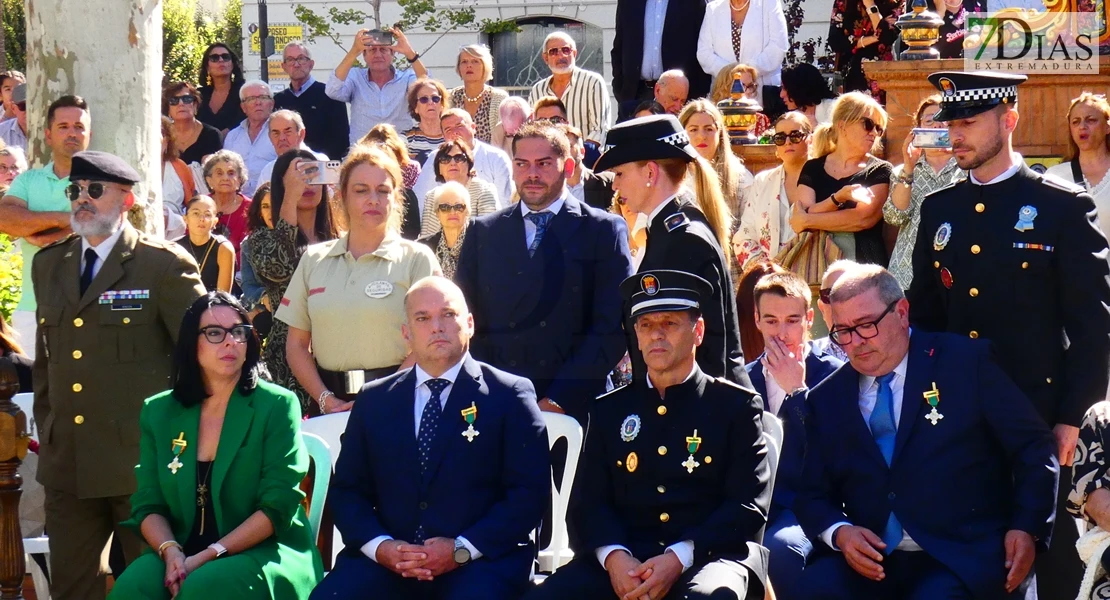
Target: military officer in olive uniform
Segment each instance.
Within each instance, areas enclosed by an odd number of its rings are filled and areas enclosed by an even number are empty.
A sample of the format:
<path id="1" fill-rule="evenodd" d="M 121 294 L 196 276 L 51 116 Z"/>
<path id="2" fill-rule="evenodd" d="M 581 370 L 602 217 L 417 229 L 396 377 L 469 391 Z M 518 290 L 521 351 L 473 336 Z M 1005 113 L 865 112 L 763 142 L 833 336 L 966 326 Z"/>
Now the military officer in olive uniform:
<path id="1" fill-rule="evenodd" d="M 1090 406 L 1106 397 L 1110 367 L 1110 270 L 1106 239 L 1098 227 L 1093 199 L 1079 187 L 1035 173 L 1012 148 L 1011 137 L 1018 121 L 1017 86 L 1027 78 L 1020 75 L 968 72 L 939 72 L 928 79 L 942 92 L 941 109 L 933 119 L 948 122 L 950 139 L 959 168 L 971 171 L 967 178 L 928 196 L 922 206 L 920 229 L 913 256 L 914 279 L 909 292 L 911 324 L 926 330 L 952 332 L 992 341 L 1002 367 L 1032 401 L 1055 435 L 1062 469 L 1060 480 L 1063 493 L 1071 487 L 1070 467 L 1082 417 Z M 1040 600 L 1075 597 L 1083 567 L 1075 554 L 1076 529 L 1061 497 L 1050 552 L 1036 561 Z"/>
<path id="2" fill-rule="evenodd" d="M 135 200 L 131 187 L 141 178 L 128 164 L 111 154 L 89 151 L 74 154 L 67 195 L 71 202 L 73 236 L 41 250 L 34 258 L 31 277 L 39 301 L 34 380 L 34 415 L 41 428 L 38 479 L 46 489 L 46 528 L 50 543 L 52 597 L 59 600 L 105 598 L 105 581 L 100 572 L 101 554 L 114 531 L 118 535 L 128 562 L 137 557 L 142 547 L 138 537 L 116 526 L 130 515 L 130 496 L 135 490 L 134 468 L 139 459 L 139 413 L 145 399 L 170 387 L 173 350 L 185 310 L 205 292 L 194 260 L 175 244 L 138 233 L 125 218 Z"/>
<path id="3" fill-rule="evenodd" d="M 706 331 L 700 308 L 713 293 L 709 282 L 689 273 L 660 270 L 639 273 L 622 282 L 621 292 L 647 367 L 647 377 L 601 397 L 595 406 L 572 495 L 570 514 L 574 559 L 525 597 L 529 600 L 574 598 L 588 600 L 618 597 L 662 599 L 764 598 L 767 551 L 753 541 L 765 525 L 770 497 L 769 468 L 762 436 L 762 403 L 756 394 L 723 379 L 706 376 L 694 359 Z"/>

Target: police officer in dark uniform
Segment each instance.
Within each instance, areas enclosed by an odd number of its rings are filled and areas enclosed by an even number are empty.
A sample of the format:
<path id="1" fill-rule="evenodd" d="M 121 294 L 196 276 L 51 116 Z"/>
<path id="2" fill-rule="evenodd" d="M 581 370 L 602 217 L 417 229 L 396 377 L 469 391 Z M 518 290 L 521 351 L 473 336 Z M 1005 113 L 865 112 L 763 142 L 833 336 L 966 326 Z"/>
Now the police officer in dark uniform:
<path id="1" fill-rule="evenodd" d="M 601 397 L 595 406 L 572 495 L 570 520 L 575 558 L 525 597 L 529 600 L 578 598 L 587 599 L 622 597 L 661 599 L 764 598 L 767 551 L 753 541 L 765 525 L 770 496 L 769 469 L 762 437 L 762 403 L 757 395 L 728 381 L 706 375 L 694 358 L 706 330 L 700 307 L 714 294 L 709 282 L 685 272 L 661 270 L 635 274 L 621 284 L 621 292 L 639 347 L 646 359 L 647 377 Z"/>
<path id="2" fill-rule="evenodd" d="M 1107 261 L 1107 240 L 1098 227 L 1093 199 L 1082 188 L 1035 173 L 1012 148 L 1011 137 L 1018 121 L 1017 88 L 1025 76 L 974 72 L 938 72 L 928 78 L 942 93 L 941 109 L 933 119 L 947 122 L 957 166 L 970 172 L 967 178 L 928 196 L 922 207 L 920 228 L 913 255 L 914 278 L 909 292 L 911 324 L 926 330 L 953 332 L 992 341 L 1003 368 L 1029 398 L 1056 435 L 1061 466 L 1061 493 L 1050 552 L 1036 561 L 1040 599 L 1075 598 L 1083 567 L 1074 552 L 1077 530 L 1063 507 L 1071 485 L 1070 466 L 1082 418 L 1087 408 L 1106 397 L 1110 368 L 1110 266 Z"/>
<path id="3" fill-rule="evenodd" d="M 722 248 L 696 198 L 682 186 L 692 162 L 696 180 L 708 164 L 700 160 L 680 122 L 673 115 L 657 115 L 627 121 L 616 126 L 607 133 L 607 147 L 595 166 L 596 171 L 612 171 L 615 176 L 613 187 L 631 210 L 648 215 L 647 245 L 638 272 L 661 269 L 678 270 L 696 274 L 712 285 L 712 296 L 706 299 L 702 313 L 706 326 L 705 340 L 698 353 L 697 361 L 706 374 L 713 377 L 722 377 L 751 389 L 740 344 L 734 284 L 731 280 L 727 251 Z M 642 380 L 645 372 L 643 359 L 636 347 L 631 322 L 625 322 L 634 378 Z M 719 188 L 701 190 L 701 194 L 720 193 Z"/>

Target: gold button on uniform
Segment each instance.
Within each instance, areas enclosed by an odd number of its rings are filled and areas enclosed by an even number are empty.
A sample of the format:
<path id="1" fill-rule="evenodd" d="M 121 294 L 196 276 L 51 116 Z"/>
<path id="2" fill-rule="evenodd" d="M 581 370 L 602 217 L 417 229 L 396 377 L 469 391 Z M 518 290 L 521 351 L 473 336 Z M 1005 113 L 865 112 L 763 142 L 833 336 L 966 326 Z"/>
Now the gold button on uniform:
<path id="1" fill-rule="evenodd" d="M 977 297 L 979 293 L 978 289 L 973 287 L 969 291 L 969 295 L 972 297 Z"/>
<path id="2" fill-rule="evenodd" d="M 74 383 L 72 386 L 72 391 L 77 393 L 81 392 L 83 388 L 82 384 L 78 383 Z"/>
<path id="3" fill-rule="evenodd" d="M 934 264 L 934 268 L 939 268 L 940 266 L 940 265 L 939 261 L 936 261 L 932 264 Z"/>
<path id="4" fill-rule="evenodd" d="M 666 523 L 670 520 L 670 517 L 668 513 L 665 512 L 660 514 L 659 518 L 661 522 Z"/>
<path id="5" fill-rule="evenodd" d="M 39 320 L 39 324 L 45 324 L 45 318 L 40 318 Z"/>
<path id="6" fill-rule="evenodd" d="M 1023 262 L 1021 266 L 1022 269 L 1028 269 L 1029 267 L 1029 263 L 1027 262 Z"/>
<path id="7" fill-rule="evenodd" d="M 976 339 L 979 337 L 979 333 L 976 331 L 972 330 L 971 332 L 970 330 L 969 337 L 972 339 Z"/>
<path id="8" fill-rule="evenodd" d="M 73 358 L 77 360 L 81 359 L 83 355 L 83 353 L 79 350 L 74 350 L 72 354 Z"/>
<path id="9" fill-rule="evenodd" d="M 126 317 L 122 319 L 123 324 L 128 324 L 131 322 L 130 318 Z"/>
<path id="10" fill-rule="evenodd" d="M 74 418 L 74 423 L 78 425 L 79 425 L 83 424 L 85 419 L 82 415 L 76 415 Z"/>
<path id="11" fill-rule="evenodd" d="M 664 416 L 667 412 L 667 408 L 665 406 L 661 405 L 657 408 L 657 413 L 662 416 L 663 414 Z"/>
<path id="12" fill-rule="evenodd" d="M 658 449 L 658 454 L 662 456 L 667 454 L 667 448 L 664 446 L 660 446 Z"/>
<path id="13" fill-rule="evenodd" d="M 73 322 L 74 326 L 79 328 L 83 326 L 84 322 L 82 318 L 75 318 Z"/>
<path id="14" fill-rule="evenodd" d="M 978 255 L 981 251 L 981 250 L 980 246 L 976 244 L 971 246 L 971 251 L 972 253 Z"/>
<path id="15" fill-rule="evenodd" d="M 1046 378 L 1046 383 L 1051 384 L 1052 382 L 1052 378 L 1048 377 L 1050 378 Z"/>
<path id="16" fill-rule="evenodd" d="M 617 460 L 616 463 L 617 466 L 620 467 L 621 467 L 623 463 L 622 462 L 621 460 Z"/>
<path id="17" fill-rule="evenodd" d="M 975 206 L 975 211 L 979 213 L 981 213 L 985 211 L 985 205 L 982 203 L 977 203 Z"/>
<path id="18" fill-rule="evenodd" d="M 712 458 L 711 456 L 707 456 L 704 458 L 704 462 L 707 464 L 711 464 L 712 460 Z"/>
<path id="19" fill-rule="evenodd" d="M 663 494 L 666 492 L 666 488 L 663 486 L 661 485 L 657 487 L 657 489 L 658 493 Z"/>

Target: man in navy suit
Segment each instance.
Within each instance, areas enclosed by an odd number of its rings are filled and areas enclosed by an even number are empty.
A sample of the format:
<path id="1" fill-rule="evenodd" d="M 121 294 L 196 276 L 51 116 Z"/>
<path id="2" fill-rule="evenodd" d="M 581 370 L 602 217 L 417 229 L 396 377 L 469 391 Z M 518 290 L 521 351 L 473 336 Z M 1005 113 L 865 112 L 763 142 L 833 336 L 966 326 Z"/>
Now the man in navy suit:
<path id="1" fill-rule="evenodd" d="M 311 599 L 353 598 L 453 600 L 516 599 L 528 584 L 534 549 L 528 535 L 538 524 L 551 487 L 546 432 L 531 382 L 475 361 L 467 352 L 475 324 L 460 290 L 446 278 L 428 277 L 415 284 L 405 296 L 406 323 L 401 330 L 417 362 L 414 367 L 363 386 L 351 414 L 329 496 L 335 522 L 346 544 L 332 572 L 314 589 Z"/>
<path id="2" fill-rule="evenodd" d="M 764 542 L 770 554 L 769 573 L 779 600 L 802 598 L 797 589 L 798 581 L 812 547 L 801 528 L 793 511 L 795 495 L 800 483 L 805 444 L 804 419 L 806 391 L 820 383 L 844 363 L 823 351 L 809 340 L 813 320 L 812 293 L 808 285 L 793 272 L 771 274 L 761 278 L 754 289 L 755 323 L 764 340 L 765 352 L 746 367 L 754 388 L 764 400 L 766 408 L 782 420 L 784 435 Z"/>
<path id="3" fill-rule="evenodd" d="M 632 273 L 627 227 L 622 217 L 590 207 L 571 197 L 564 183 L 575 166 L 566 135 L 549 123 L 527 123 L 515 135 L 513 170 L 520 203 L 480 218 L 468 227 L 455 278 L 472 308 L 477 326 L 472 352 L 477 359 L 532 380 L 540 399 L 541 410 L 564 412 L 584 423 L 595 398 L 605 391 L 605 377 L 625 353 L 618 284 Z"/>
<path id="4" fill-rule="evenodd" d="M 988 343 L 950 334 L 909 331 L 909 304 L 895 278 L 882 267 L 862 264 L 845 273 L 832 288 L 832 339 L 847 350 L 851 362 L 809 392 L 803 482 L 794 506 L 800 523 L 818 547 L 802 575 L 805 598 L 931 599 L 997 599 L 1022 597 L 1037 549 L 1045 549 L 1052 530 L 1059 468 L 1054 437 L 1031 403 L 993 359 Z"/>

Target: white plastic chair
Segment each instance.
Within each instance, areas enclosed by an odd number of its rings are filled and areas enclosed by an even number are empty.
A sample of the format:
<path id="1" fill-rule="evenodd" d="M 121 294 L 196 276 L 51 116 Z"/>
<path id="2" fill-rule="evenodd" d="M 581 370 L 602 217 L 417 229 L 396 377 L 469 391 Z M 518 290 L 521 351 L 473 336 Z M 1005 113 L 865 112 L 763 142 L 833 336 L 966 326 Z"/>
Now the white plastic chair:
<path id="1" fill-rule="evenodd" d="M 43 555 L 49 559 L 49 544 L 46 536 L 23 539 L 25 559 L 28 571 L 32 576 L 37 597 L 43 600 L 50 600 L 49 584 L 45 575 L 37 563 L 32 559 L 32 555 Z M 33 393 L 20 393 L 13 396 L 13 401 L 26 415 L 29 433 L 32 440 L 39 441 L 38 428 L 33 416 Z"/>
<path id="2" fill-rule="evenodd" d="M 782 423 L 778 417 L 769 411 L 763 411 L 763 435 L 767 451 L 767 459 L 769 467 L 768 491 L 773 495 L 776 478 L 781 455 L 784 432 Z M 756 542 L 762 544 L 765 527 L 760 530 Z"/>
<path id="3" fill-rule="evenodd" d="M 317 540 L 319 534 L 324 504 L 326 500 L 332 474 L 332 463 L 328 444 L 319 435 L 301 431 L 302 439 L 310 457 L 315 466 L 312 491 L 312 497 L 310 503 L 310 512 L 308 518 L 313 541 Z"/>
<path id="4" fill-rule="evenodd" d="M 38 429 L 34 420 L 33 413 L 33 393 L 20 393 L 13 396 L 13 401 L 26 415 L 28 427 L 28 432 L 33 440 L 38 441 Z"/>
<path id="5" fill-rule="evenodd" d="M 301 427 L 302 434 L 307 433 L 319 437 L 326 445 L 329 451 L 333 473 L 341 448 L 341 436 L 345 431 L 349 418 L 350 412 L 340 412 L 311 418 L 302 422 Z M 332 540 L 332 565 L 343 547 L 341 534 L 338 529 L 333 527 Z"/>
<path id="6" fill-rule="evenodd" d="M 572 559 L 574 555 L 569 546 L 569 539 L 566 523 L 566 515 L 583 441 L 583 431 L 577 420 L 569 416 L 548 412 L 542 413 L 546 425 L 550 450 L 560 438 L 567 438 L 567 454 L 561 482 L 561 492 L 556 486 L 552 475 L 552 512 L 553 516 L 552 533 L 549 546 L 539 552 L 538 559 L 540 572 L 554 572 Z"/>

